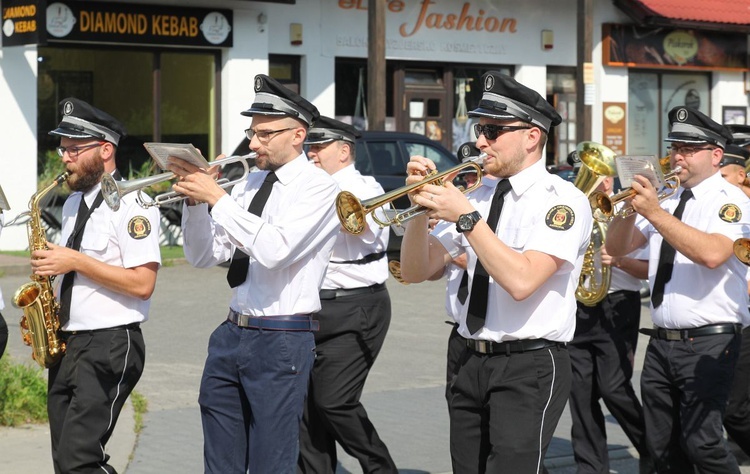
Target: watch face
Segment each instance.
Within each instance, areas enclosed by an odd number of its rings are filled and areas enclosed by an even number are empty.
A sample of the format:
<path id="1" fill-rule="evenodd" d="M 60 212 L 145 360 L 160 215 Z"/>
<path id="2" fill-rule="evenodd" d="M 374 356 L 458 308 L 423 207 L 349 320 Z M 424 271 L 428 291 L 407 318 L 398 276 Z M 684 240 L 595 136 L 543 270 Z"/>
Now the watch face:
<path id="1" fill-rule="evenodd" d="M 457 223 L 460 229 L 465 231 L 473 229 L 475 222 L 471 214 L 465 214 L 460 216 Z"/>

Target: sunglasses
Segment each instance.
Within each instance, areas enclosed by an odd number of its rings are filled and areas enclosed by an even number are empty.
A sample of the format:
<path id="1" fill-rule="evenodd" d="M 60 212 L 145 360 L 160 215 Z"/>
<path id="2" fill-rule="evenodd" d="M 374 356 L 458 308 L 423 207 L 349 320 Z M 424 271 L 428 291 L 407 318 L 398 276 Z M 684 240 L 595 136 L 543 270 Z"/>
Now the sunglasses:
<path id="1" fill-rule="evenodd" d="M 529 126 L 513 126 L 507 125 L 485 124 L 483 125 L 478 123 L 474 125 L 474 132 L 477 139 L 480 135 L 484 135 L 487 140 L 495 140 L 502 133 L 519 130 L 523 130 L 533 128 Z"/>

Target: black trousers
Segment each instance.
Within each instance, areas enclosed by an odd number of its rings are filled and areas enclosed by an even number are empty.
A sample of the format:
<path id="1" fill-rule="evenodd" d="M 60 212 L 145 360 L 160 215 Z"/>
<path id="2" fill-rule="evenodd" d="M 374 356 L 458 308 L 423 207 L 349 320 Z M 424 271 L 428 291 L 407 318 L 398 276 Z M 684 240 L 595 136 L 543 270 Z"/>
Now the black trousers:
<path id="1" fill-rule="evenodd" d="M 69 336 L 66 352 L 58 364 L 49 369 L 48 390 L 48 405 L 53 464 L 56 473 L 115 473 L 115 469 L 108 464 L 109 457 L 104 449 L 112 433 L 124 403 L 142 375 L 145 358 L 145 346 L 140 329 L 121 329 Z"/>
<path id="2" fill-rule="evenodd" d="M 8 327 L 6 322 L 4 318 L 0 312 L 0 357 L 1 359 L 7 346 L 8 336 Z"/>
<path id="3" fill-rule="evenodd" d="M 563 346 L 506 355 L 483 355 L 466 348 L 460 360 L 456 376 L 450 390 L 449 402 L 451 459 L 454 474 L 527 474 L 547 472 L 542 462 L 570 393 L 570 362 L 567 350 Z"/>
<path id="4" fill-rule="evenodd" d="M 645 443 L 645 432 L 642 407 L 631 382 L 635 352 L 637 344 L 641 305 L 639 291 L 619 291 L 610 294 L 594 308 L 578 303 L 576 332 L 573 341 L 568 344 L 572 369 L 572 385 L 569 403 L 572 419 L 571 440 L 579 474 L 609 474 L 609 463 L 605 419 L 600 403 L 600 399 L 617 421 L 643 459 L 649 455 Z"/>
<path id="5" fill-rule="evenodd" d="M 648 447 L 660 474 L 709 473 L 739 473 L 739 468 L 723 437 L 722 423 L 742 336 L 731 334 L 721 334 L 676 341 L 671 341 L 651 338 L 646 353 L 641 381 L 641 386 Z"/>
<path id="6" fill-rule="evenodd" d="M 315 316 L 320 322 L 320 331 L 315 333 L 316 351 L 317 356 L 313 366 L 308 397 L 300 433 L 300 454 L 298 464 L 298 472 L 318 474 L 335 472 L 337 463 L 336 442 L 350 455 L 358 459 L 364 473 L 398 473 L 397 469 L 386 446 L 379 437 L 360 399 L 367 376 L 377 357 L 385 339 L 391 318 L 391 302 L 387 288 L 374 293 L 320 301 L 323 309 Z"/>
<path id="7" fill-rule="evenodd" d="M 750 327 L 743 329 L 740 353 L 734 372 L 734 378 L 729 396 L 724 422 L 724 426 L 730 438 L 746 455 L 750 456 Z"/>
<path id="8" fill-rule="evenodd" d="M 446 379 L 446 400 L 449 401 L 450 387 L 456 377 L 459 361 L 466 348 L 465 340 L 458 334 L 458 323 L 452 323 L 452 329 L 449 335 L 447 350 Z"/>

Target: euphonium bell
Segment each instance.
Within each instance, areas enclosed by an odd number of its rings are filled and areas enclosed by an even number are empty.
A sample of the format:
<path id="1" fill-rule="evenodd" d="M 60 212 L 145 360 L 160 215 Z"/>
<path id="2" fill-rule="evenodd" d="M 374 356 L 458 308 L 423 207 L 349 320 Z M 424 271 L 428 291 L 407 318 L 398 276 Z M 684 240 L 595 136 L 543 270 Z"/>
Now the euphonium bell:
<path id="1" fill-rule="evenodd" d="M 574 160 L 581 162 L 581 166 L 578 172 L 574 183 L 574 185 L 588 196 L 606 177 L 612 177 L 616 175 L 616 170 L 614 162 L 615 153 L 609 148 L 594 142 L 589 141 L 585 141 L 578 144 L 575 151 L 572 154 Z"/>

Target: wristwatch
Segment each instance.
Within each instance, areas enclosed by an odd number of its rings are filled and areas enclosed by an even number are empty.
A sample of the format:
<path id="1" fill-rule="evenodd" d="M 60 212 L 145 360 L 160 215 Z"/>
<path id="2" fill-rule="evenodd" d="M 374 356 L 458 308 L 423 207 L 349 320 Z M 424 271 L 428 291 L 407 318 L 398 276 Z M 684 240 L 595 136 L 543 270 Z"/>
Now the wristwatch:
<path id="1" fill-rule="evenodd" d="M 469 213 L 460 215 L 456 223 L 457 232 L 461 233 L 473 230 L 476 223 L 481 219 L 481 214 L 477 211 Z"/>

